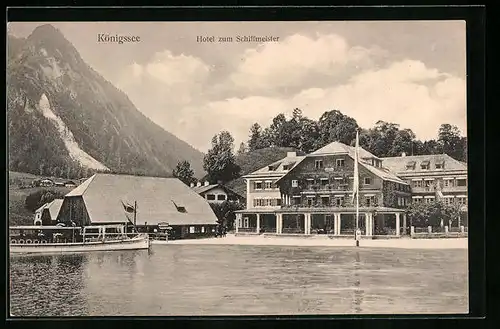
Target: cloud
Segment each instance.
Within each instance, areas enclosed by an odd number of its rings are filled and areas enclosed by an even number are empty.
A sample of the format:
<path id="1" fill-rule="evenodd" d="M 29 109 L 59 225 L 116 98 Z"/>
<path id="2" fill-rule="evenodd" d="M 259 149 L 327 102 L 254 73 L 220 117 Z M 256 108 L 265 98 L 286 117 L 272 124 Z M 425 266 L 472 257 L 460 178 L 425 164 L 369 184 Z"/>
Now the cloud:
<path id="1" fill-rule="evenodd" d="M 168 49 L 155 54 L 148 63 L 142 64 L 134 63 L 126 67 L 116 82 L 117 86 L 127 92 L 132 99 L 136 99 L 140 103 L 144 103 L 142 98 L 146 97 L 157 102 L 157 107 L 170 104 L 188 104 L 193 100 L 193 96 L 201 91 L 211 72 L 211 67 L 198 58 L 182 54 L 177 56 L 172 54 Z M 145 111 L 151 111 L 150 108 Z"/>
<path id="2" fill-rule="evenodd" d="M 400 124 L 401 128 L 411 128 L 420 139 L 435 138 L 440 124 L 447 123 L 457 125 L 465 135 L 466 121 L 466 88 L 464 79 L 427 67 L 422 61 L 406 59 L 384 64 L 385 52 L 375 47 L 367 48 L 348 45 L 344 39 L 335 35 L 319 35 L 313 38 L 295 34 L 278 44 L 265 44 L 257 48 L 245 51 L 240 65 L 224 79 L 232 89 L 219 91 L 212 84 L 213 68 L 200 58 L 184 55 L 174 55 L 168 50 L 155 54 L 149 62 L 143 64 L 133 63 L 125 69 L 117 83 L 129 96 L 139 109 L 159 125 L 202 151 L 208 150 L 212 136 L 223 130 L 227 130 L 234 136 L 236 148 L 241 141 L 247 141 L 251 124 L 256 122 L 266 127 L 279 112 L 291 115 L 294 108 L 301 108 L 305 116 L 316 120 L 326 111 L 336 109 L 354 118 L 362 127 L 370 128 L 378 119 Z"/>
<path id="3" fill-rule="evenodd" d="M 151 76 L 157 79 L 168 86 L 178 86 L 179 84 L 183 85 L 189 83 L 203 82 L 208 76 L 211 68 L 200 59 L 190 56 L 186 56 L 182 54 L 178 56 L 174 56 L 169 50 L 166 50 L 155 54 L 153 61 L 145 65 L 145 71 Z"/>
<path id="4" fill-rule="evenodd" d="M 336 109 L 354 118 L 364 128 L 372 127 L 378 120 L 382 120 L 400 124 L 400 128 L 411 128 L 420 139 L 436 138 L 440 124 L 447 123 L 457 125 L 465 135 L 466 131 L 466 85 L 464 79 L 439 72 L 438 70 L 426 67 L 424 63 L 405 60 L 381 69 L 358 74 L 344 84 L 328 88 L 308 88 L 290 97 L 255 97 L 233 98 L 212 102 L 199 109 L 200 113 L 212 113 L 211 117 L 203 120 L 204 131 L 196 127 L 196 121 L 187 124 L 185 131 L 193 130 L 198 133 L 185 137 L 193 139 L 198 146 L 205 149 L 209 146 L 208 142 L 213 134 L 222 129 L 227 129 L 234 135 L 236 145 L 248 139 L 250 125 L 255 121 L 266 127 L 275 115 L 282 113 L 290 114 L 295 107 L 301 108 L 306 116 L 316 120 L 326 111 Z"/>
<path id="5" fill-rule="evenodd" d="M 247 49 L 242 56 L 240 63 L 230 77 L 230 81 L 238 88 L 255 91 L 273 88 L 303 86 L 316 80 L 320 77 L 337 77 L 343 73 L 369 66 L 373 64 L 372 59 L 385 55 L 384 51 L 376 47 L 368 48 L 356 46 L 351 48 L 343 37 L 333 34 L 319 34 L 314 38 L 296 34 L 286 38 L 278 43 L 266 43 L 257 48 Z"/>

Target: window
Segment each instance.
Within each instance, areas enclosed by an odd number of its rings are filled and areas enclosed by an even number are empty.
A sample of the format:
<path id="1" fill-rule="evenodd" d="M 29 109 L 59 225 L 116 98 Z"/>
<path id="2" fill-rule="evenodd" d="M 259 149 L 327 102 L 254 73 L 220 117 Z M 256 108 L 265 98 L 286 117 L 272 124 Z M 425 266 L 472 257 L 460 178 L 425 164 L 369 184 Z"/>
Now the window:
<path id="1" fill-rule="evenodd" d="M 207 194 L 206 197 L 207 200 L 215 200 L 215 195 L 213 194 Z"/>
<path id="2" fill-rule="evenodd" d="M 322 197 L 322 203 L 324 206 L 328 206 L 329 204 L 330 198 L 328 197 Z"/>
<path id="3" fill-rule="evenodd" d="M 370 185 L 371 183 L 371 178 L 369 177 L 365 177 L 364 180 L 364 185 Z"/>
<path id="4" fill-rule="evenodd" d="M 345 160 L 343 159 L 336 159 L 336 166 L 339 167 L 344 167 L 345 165 Z"/>
<path id="5" fill-rule="evenodd" d="M 416 165 L 415 161 L 411 161 L 406 164 L 406 169 L 409 170 L 415 170 L 415 163 Z"/>
<path id="6" fill-rule="evenodd" d="M 307 198 L 307 205 L 309 206 L 313 206 L 314 202 L 314 199 L 312 198 Z"/>
<path id="7" fill-rule="evenodd" d="M 422 161 L 421 165 L 421 169 L 426 170 L 430 169 L 430 161 L 426 160 L 424 161 Z"/>
<path id="8" fill-rule="evenodd" d="M 278 168 L 281 163 L 276 163 L 278 164 L 269 165 L 268 168 L 269 171 L 274 171 Z"/>
<path id="9" fill-rule="evenodd" d="M 329 180 L 327 179 L 329 178 L 321 178 L 320 183 L 321 181 L 321 186 L 326 187 L 324 186 L 328 185 Z"/>
<path id="10" fill-rule="evenodd" d="M 460 187 L 466 186 L 466 179 L 457 179 L 456 184 L 458 186 L 462 186 Z"/>
<path id="11" fill-rule="evenodd" d="M 317 169 L 319 169 L 323 168 L 323 161 L 321 160 L 315 160 L 315 168 Z"/>
<path id="12" fill-rule="evenodd" d="M 444 200 L 443 201 L 445 205 L 449 205 L 453 204 L 454 199 L 452 198 L 454 197 L 446 197 L 442 199 Z"/>
<path id="13" fill-rule="evenodd" d="M 249 219 L 250 218 L 247 217 L 243 218 L 243 226 L 244 228 L 248 228 L 249 226 Z"/>
<path id="14" fill-rule="evenodd" d="M 453 179 L 444 179 L 443 182 L 444 187 L 453 187 Z"/>
<path id="15" fill-rule="evenodd" d="M 273 188 L 272 184 L 273 186 L 272 182 L 268 181 L 266 181 L 264 187 L 265 185 L 265 189 L 271 189 Z"/>
<path id="16" fill-rule="evenodd" d="M 226 195 L 222 194 L 220 194 L 217 196 L 217 200 L 222 201 L 226 200 Z"/>
<path id="17" fill-rule="evenodd" d="M 254 185 L 255 190 L 261 190 L 262 188 L 262 182 L 255 182 Z"/>
<path id="18" fill-rule="evenodd" d="M 434 197 L 426 197 L 425 199 L 425 203 L 430 203 L 434 202 Z"/>
<path id="19" fill-rule="evenodd" d="M 301 204 L 301 197 L 299 196 L 293 196 L 293 204 L 298 206 L 299 205 Z"/>
<path id="20" fill-rule="evenodd" d="M 189 233 L 194 233 L 195 231 L 195 227 L 194 226 L 190 226 L 189 229 Z"/>
<path id="21" fill-rule="evenodd" d="M 292 187 L 298 187 L 298 180 L 292 180 Z"/>
<path id="22" fill-rule="evenodd" d="M 365 198 L 367 208 L 368 207 L 370 207 L 374 205 L 375 201 L 375 197 L 373 196 L 369 196 Z"/>
<path id="23" fill-rule="evenodd" d="M 437 163 L 436 161 L 435 168 L 438 169 L 444 169 L 444 161 L 438 161 Z"/>
<path id="24" fill-rule="evenodd" d="M 253 201 L 253 206 L 255 207 L 259 207 L 280 206 L 281 204 L 281 199 L 262 198 L 255 198 Z"/>
<path id="25" fill-rule="evenodd" d="M 201 228 L 201 233 L 205 233 L 205 228 L 203 225 Z"/>
<path id="26" fill-rule="evenodd" d="M 460 205 L 467 205 L 467 198 L 465 197 L 457 197 L 457 203 Z"/>
<path id="27" fill-rule="evenodd" d="M 340 207 L 341 206 L 343 205 L 344 201 L 344 197 L 336 197 L 335 202 L 336 206 Z"/>

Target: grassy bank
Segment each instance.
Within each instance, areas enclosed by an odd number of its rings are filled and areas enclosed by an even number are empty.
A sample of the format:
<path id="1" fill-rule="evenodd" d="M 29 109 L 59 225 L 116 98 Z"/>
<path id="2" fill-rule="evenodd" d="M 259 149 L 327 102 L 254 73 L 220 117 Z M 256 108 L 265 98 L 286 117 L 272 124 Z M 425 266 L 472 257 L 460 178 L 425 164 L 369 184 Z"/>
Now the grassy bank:
<path id="1" fill-rule="evenodd" d="M 29 225 L 33 224 L 33 219 L 34 213 L 27 209 L 25 206 L 26 197 L 32 193 L 42 190 L 49 191 L 60 192 L 65 194 L 69 192 L 72 188 L 62 187 L 35 187 L 23 188 L 20 186 L 28 186 L 35 179 L 42 177 L 26 173 L 13 172 L 9 172 L 8 208 L 9 214 L 8 218 L 10 226 L 21 225 Z"/>

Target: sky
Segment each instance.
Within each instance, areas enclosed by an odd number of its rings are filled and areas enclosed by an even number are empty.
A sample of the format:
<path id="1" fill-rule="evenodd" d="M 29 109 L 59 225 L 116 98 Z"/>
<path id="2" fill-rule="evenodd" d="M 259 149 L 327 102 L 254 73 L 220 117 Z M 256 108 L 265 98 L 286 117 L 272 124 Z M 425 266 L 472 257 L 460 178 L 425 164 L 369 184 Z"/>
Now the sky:
<path id="1" fill-rule="evenodd" d="M 304 116 L 317 120 L 324 112 L 336 109 L 355 119 L 362 128 L 370 128 L 379 120 L 397 123 L 401 129 L 411 128 L 420 140 L 435 138 L 442 122 L 456 125 L 466 136 L 466 21 L 323 21 L 319 22 L 84 22 L 53 23 L 75 47 L 86 62 L 108 80 L 126 93 L 139 110 L 159 125 L 203 152 L 210 148 L 212 137 L 223 129 L 229 131 L 235 139 L 235 148 L 248 140 L 250 126 L 256 122 L 265 127 L 280 112 L 290 117 L 294 108 L 300 108 Z M 98 43 L 99 33 L 114 35 L 140 36 L 140 42 L 120 44 Z M 36 26 L 47 23 L 9 23 L 9 32 L 20 37 L 27 37 Z M 274 42 L 236 42 L 236 36 L 270 36 L 279 39 Z M 201 36 L 214 36 L 216 41 L 203 43 L 196 41 Z M 218 42 L 218 37 L 232 37 L 234 42 Z"/>

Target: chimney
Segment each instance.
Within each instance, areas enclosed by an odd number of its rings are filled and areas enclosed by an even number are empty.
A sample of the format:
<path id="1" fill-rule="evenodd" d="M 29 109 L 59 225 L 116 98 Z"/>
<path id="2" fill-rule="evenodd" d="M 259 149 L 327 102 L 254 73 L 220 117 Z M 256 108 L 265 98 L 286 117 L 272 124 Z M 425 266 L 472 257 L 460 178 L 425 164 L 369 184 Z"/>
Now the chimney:
<path id="1" fill-rule="evenodd" d="M 401 157 L 405 157 L 406 155 L 406 153 L 404 152 L 402 152 Z"/>
<path id="2" fill-rule="evenodd" d="M 209 181 L 205 181 L 204 184 L 204 186 L 208 186 L 209 185 Z"/>
<path id="3" fill-rule="evenodd" d="M 192 182 L 190 184 L 191 189 L 192 188 L 196 185 Z"/>
<path id="4" fill-rule="evenodd" d="M 296 152 L 287 152 L 287 157 L 296 157 L 297 156 Z"/>
<path id="5" fill-rule="evenodd" d="M 201 182 L 198 181 L 196 185 L 198 187 L 202 186 L 201 185 Z"/>

